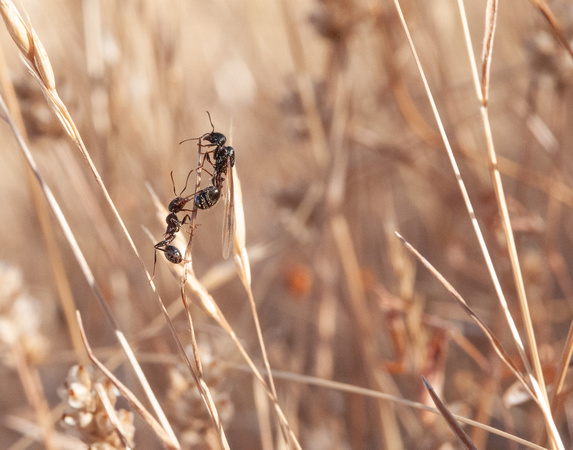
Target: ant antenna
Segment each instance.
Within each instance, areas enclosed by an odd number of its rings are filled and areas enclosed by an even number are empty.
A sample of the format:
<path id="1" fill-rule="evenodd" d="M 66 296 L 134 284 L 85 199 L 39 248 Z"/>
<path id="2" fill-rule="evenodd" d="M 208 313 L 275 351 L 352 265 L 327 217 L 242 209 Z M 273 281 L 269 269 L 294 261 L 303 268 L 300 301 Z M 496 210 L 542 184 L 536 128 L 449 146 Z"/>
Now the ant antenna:
<path id="1" fill-rule="evenodd" d="M 208 115 L 209 120 L 212 127 L 212 131 L 211 133 L 207 133 L 197 138 L 190 138 L 180 141 L 179 144 L 180 145 L 185 142 L 193 140 L 198 140 L 202 138 L 207 135 L 211 134 L 215 132 L 211 117 L 209 111 L 206 111 Z"/>
<path id="2" fill-rule="evenodd" d="M 188 183 L 190 176 L 193 171 L 193 168 L 188 174 L 187 176 L 185 185 L 183 189 L 179 195 L 180 197 L 186 189 L 188 185 Z"/>
<path id="3" fill-rule="evenodd" d="M 175 190 L 175 185 L 173 175 L 173 171 L 171 171 L 170 174 L 172 182 L 173 192 L 176 197 L 177 195 L 177 194 Z"/>
<path id="4" fill-rule="evenodd" d="M 201 138 L 187 138 L 189 139 L 185 139 L 179 142 L 179 146 L 180 145 L 185 142 L 193 140 L 197 140 Z"/>
<path id="5" fill-rule="evenodd" d="M 170 172 L 172 182 L 173 192 L 176 197 L 180 197 L 187 188 L 189 179 L 192 172 L 193 172 L 193 168 L 188 174 L 186 180 L 186 182 L 183 189 L 182 190 L 179 194 L 176 193 L 174 180 L 173 175 L 173 171 Z"/>
<path id="6" fill-rule="evenodd" d="M 212 127 L 212 131 L 214 134 L 215 129 L 214 131 L 214 125 L 213 125 L 209 111 L 206 111 L 208 115 L 209 120 Z"/>

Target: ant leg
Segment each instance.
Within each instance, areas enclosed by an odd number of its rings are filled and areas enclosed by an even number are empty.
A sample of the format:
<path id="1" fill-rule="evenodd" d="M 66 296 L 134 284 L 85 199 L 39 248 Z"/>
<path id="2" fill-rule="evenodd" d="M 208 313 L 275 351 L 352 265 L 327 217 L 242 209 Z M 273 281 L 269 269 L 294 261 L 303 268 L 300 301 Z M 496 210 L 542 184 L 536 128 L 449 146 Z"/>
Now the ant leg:
<path id="1" fill-rule="evenodd" d="M 191 218 L 189 214 L 186 214 L 183 219 L 180 223 L 181 227 L 182 226 L 189 221 L 190 223 L 191 219 Z M 193 210 L 184 210 L 186 211 L 193 212 L 197 210 L 195 209 Z"/>
<path id="2" fill-rule="evenodd" d="M 213 174 L 211 172 L 204 168 L 201 169 L 206 172 L 208 175 L 213 176 Z"/>
<path id="3" fill-rule="evenodd" d="M 202 161 L 197 167 L 197 169 L 201 169 L 203 170 L 211 176 L 212 176 L 212 173 L 206 169 L 204 167 L 206 161 L 212 166 L 214 167 L 209 154 L 214 152 L 216 150 L 212 150 L 208 151 L 203 154 L 204 156 Z"/>
<path id="4" fill-rule="evenodd" d="M 210 153 L 214 153 L 215 150 L 209 150 L 204 153 L 204 154 L 202 162 L 198 165 L 197 169 L 202 168 L 200 169 L 206 170 L 204 169 L 205 161 L 206 161 L 213 166 L 213 164 L 210 157 Z M 206 147 L 208 146 L 204 146 L 202 147 Z"/>
<path id="5" fill-rule="evenodd" d="M 154 263 L 151 280 L 153 280 L 155 273 L 157 254 L 157 250 L 164 252 L 166 259 L 172 263 L 177 264 L 181 263 L 183 259 L 181 254 L 179 250 L 175 247 L 171 245 L 164 245 L 165 240 L 155 245 L 154 259 Z"/>
<path id="6" fill-rule="evenodd" d="M 158 245 L 161 243 L 159 243 L 154 246 L 155 250 L 154 251 L 154 262 L 153 266 L 152 275 L 150 282 L 154 279 L 156 266 L 157 255 Z"/>
<path id="7" fill-rule="evenodd" d="M 184 224 L 189 223 L 190 225 L 191 221 L 191 217 L 190 214 L 186 214 L 183 218 L 183 219 L 180 223 L 181 228 L 182 228 Z M 191 213 L 192 213 L 198 210 L 196 208 L 192 210 L 184 210 L 182 211 L 187 211 Z M 189 233 L 191 233 L 190 229 L 188 232 Z"/>
<path id="8" fill-rule="evenodd" d="M 197 169 L 201 169 L 205 170 L 204 167 L 206 161 L 213 166 L 213 164 L 210 157 L 210 154 L 214 152 L 216 150 L 209 150 L 204 153 L 202 153 L 203 157 L 202 161 L 201 162 L 197 167 Z M 215 144 L 211 144 L 207 145 L 201 145 L 201 147 L 210 147 L 214 145 Z M 188 178 L 190 174 L 193 170 L 189 173 Z M 187 187 L 187 182 L 186 185 Z"/>
<path id="9" fill-rule="evenodd" d="M 168 237 L 164 240 L 157 243 L 154 247 L 157 250 L 164 251 L 163 248 L 170 244 L 174 239 L 175 238 L 175 234 L 173 233 L 167 234 L 166 232 L 166 234 Z"/>

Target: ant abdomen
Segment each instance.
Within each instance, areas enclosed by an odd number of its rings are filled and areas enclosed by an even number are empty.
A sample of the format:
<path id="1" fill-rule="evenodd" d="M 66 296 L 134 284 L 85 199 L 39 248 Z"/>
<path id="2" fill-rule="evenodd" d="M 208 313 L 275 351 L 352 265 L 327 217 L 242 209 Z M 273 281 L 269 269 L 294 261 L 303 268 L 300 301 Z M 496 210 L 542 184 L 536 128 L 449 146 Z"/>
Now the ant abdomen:
<path id="1" fill-rule="evenodd" d="M 172 245 L 168 245 L 163 249 L 159 249 L 163 251 L 164 251 L 166 259 L 170 262 L 174 264 L 178 264 L 182 262 L 183 260 L 181 253 L 178 248 Z"/>
<path id="2" fill-rule="evenodd" d="M 216 186 L 212 185 L 198 192 L 195 197 L 194 203 L 197 208 L 205 210 L 210 208 L 215 205 L 221 196 L 221 192 Z"/>

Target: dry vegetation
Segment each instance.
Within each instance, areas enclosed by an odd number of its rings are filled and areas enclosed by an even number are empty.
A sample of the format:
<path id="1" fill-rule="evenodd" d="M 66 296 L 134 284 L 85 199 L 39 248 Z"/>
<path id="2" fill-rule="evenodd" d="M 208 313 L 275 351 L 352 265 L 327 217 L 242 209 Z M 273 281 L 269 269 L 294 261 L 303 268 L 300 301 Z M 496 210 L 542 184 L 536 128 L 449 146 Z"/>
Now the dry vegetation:
<path id="1" fill-rule="evenodd" d="M 2 213 L 0 283 L 0 448 L 80 448 L 79 437 L 95 448 L 160 448 L 165 441 L 174 448 L 214 448 L 397 449 L 433 449 L 459 446 L 445 408 L 440 417 L 421 379 L 423 375 L 450 412 L 481 423 L 463 427 L 476 448 L 526 448 L 511 435 L 550 449 L 572 447 L 573 402 L 569 399 L 567 337 L 573 315 L 572 255 L 573 147 L 573 59 L 564 42 L 573 37 L 573 8 L 564 0 L 544 4 L 543 0 L 501 2 L 491 54 L 486 2 L 465 2 L 479 79 L 476 90 L 457 2 L 410 0 L 401 5 L 450 144 L 444 144 L 396 8 L 392 1 L 172 1 L 47 0 L 18 3 L 21 22 L 10 2 L 0 1 L 6 26 L 0 33 L 0 81 L 2 96 L 25 138 L 42 177 L 71 228 L 63 232 L 14 138 L 14 133 L 3 121 L 0 127 L 0 209 Z M 153 284 L 140 263 L 152 272 L 154 245 L 165 231 L 166 206 L 173 197 L 171 170 L 179 193 L 189 171 L 197 166 L 197 145 L 177 142 L 211 131 L 205 111 L 209 110 L 216 128 L 232 139 L 245 219 L 246 251 L 235 241 L 235 265 L 221 256 L 222 205 L 198 213 L 185 294 L 181 295 L 182 271 L 159 254 Z M 449 158 L 454 155 L 478 221 L 473 224 Z M 139 362 L 159 406 L 154 408 L 133 369 Z M 88 359 L 87 345 L 119 381 L 103 375 Z M 445 277 L 444 284 L 412 255 L 415 249 Z M 81 317 L 88 342 L 81 341 L 75 309 Z M 176 245 L 183 250 L 188 233 L 181 231 Z M 161 312 L 159 297 L 169 309 L 170 324 Z M 69 246 L 73 235 L 86 261 Z M 488 271 L 480 235 L 493 263 Z M 500 437 L 485 424 L 510 434 Z M 487 66 L 482 71 L 482 42 Z M 516 336 L 524 341 L 521 356 Z"/>

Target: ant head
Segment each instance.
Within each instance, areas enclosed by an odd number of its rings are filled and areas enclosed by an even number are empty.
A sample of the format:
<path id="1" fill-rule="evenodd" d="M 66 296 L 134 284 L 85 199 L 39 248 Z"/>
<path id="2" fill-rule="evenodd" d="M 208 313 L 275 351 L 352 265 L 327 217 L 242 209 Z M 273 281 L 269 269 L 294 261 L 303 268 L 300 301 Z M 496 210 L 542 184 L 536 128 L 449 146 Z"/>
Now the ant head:
<path id="1" fill-rule="evenodd" d="M 181 197 L 178 196 L 171 201 L 168 206 L 168 209 L 170 213 L 175 213 L 175 214 L 180 211 L 181 207 Z"/>
<path id="2" fill-rule="evenodd" d="M 210 146 L 215 146 L 219 147 L 224 145 L 226 141 L 226 137 L 221 133 L 217 132 L 212 132 L 206 134 L 202 136 L 202 140 L 203 139 L 213 145 L 208 145 Z"/>
<path id="3" fill-rule="evenodd" d="M 206 111 L 208 115 L 209 120 L 212 127 L 212 131 L 209 133 L 204 134 L 201 138 L 207 141 L 216 146 L 222 146 L 226 143 L 226 138 L 222 133 L 216 132 L 215 131 L 214 127 L 209 111 Z"/>
<path id="4" fill-rule="evenodd" d="M 190 176 L 193 171 L 192 169 L 187 176 L 185 185 L 182 190 L 178 195 L 176 191 L 175 187 L 173 175 L 173 171 L 170 172 L 173 190 L 175 197 L 169 204 L 168 209 L 171 213 L 175 213 L 179 212 L 186 202 L 181 197 L 184 191 L 186 190 Z"/>
<path id="5" fill-rule="evenodd" d="M 203 134 L 203 135 L 197 138 L 191 138 L 183 140 L 179 144 L 192 140 L 204 140 L 210 143 L 212 145 L 206 145 L 207 147 L 216 146 L 223 146 L 226 141 L 226 137 L 221 133 L 214 131 L 214 127 L 209 111 L 206 111 L 212 128 L 211 132 Z M 201 145 L 201 143 L 198 144 Z"/>

